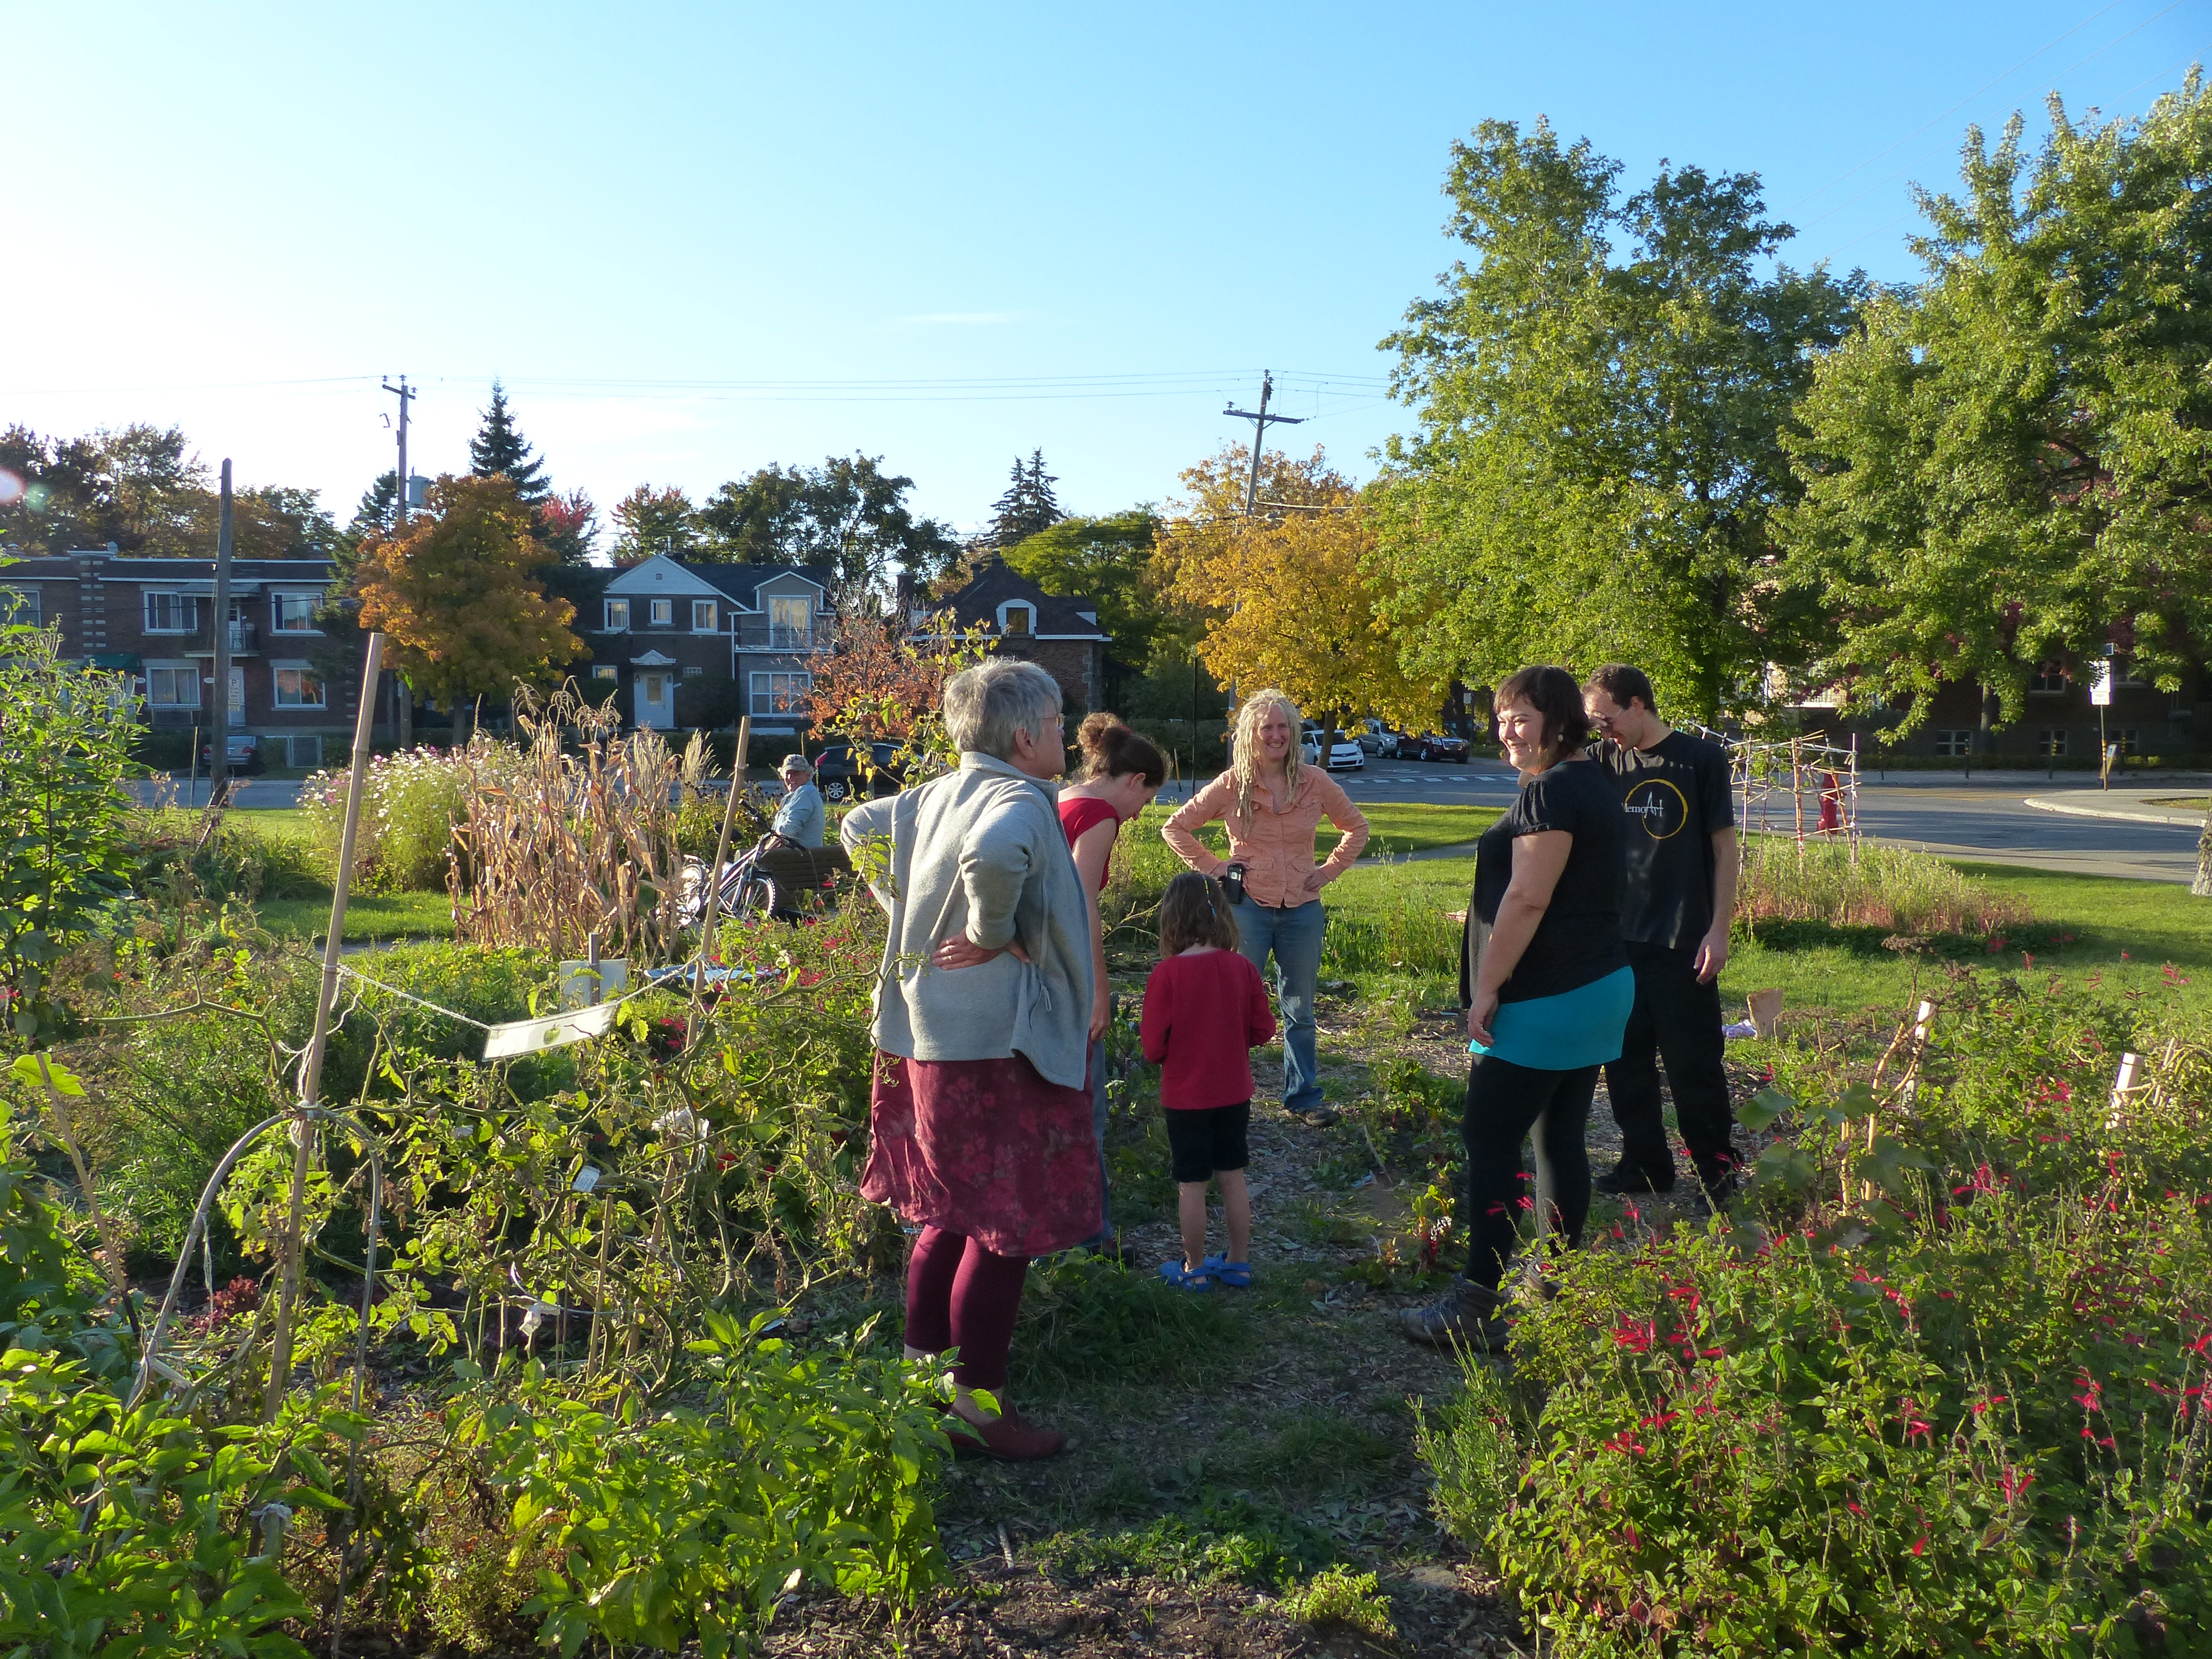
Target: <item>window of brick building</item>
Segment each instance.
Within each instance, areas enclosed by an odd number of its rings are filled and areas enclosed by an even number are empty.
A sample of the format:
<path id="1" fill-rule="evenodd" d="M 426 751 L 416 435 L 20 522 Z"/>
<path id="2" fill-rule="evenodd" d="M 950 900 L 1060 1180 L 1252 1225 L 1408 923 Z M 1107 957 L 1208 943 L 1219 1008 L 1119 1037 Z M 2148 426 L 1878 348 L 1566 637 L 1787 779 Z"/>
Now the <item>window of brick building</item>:
<path id="1" fill-rule="evenodd" d="M 1939 756 L 1953 757 L 1971 756 L 1973 732 L 1972 728 L 1948 728 L 1938 730 L 1936 734 L 1936 752 Z"/>

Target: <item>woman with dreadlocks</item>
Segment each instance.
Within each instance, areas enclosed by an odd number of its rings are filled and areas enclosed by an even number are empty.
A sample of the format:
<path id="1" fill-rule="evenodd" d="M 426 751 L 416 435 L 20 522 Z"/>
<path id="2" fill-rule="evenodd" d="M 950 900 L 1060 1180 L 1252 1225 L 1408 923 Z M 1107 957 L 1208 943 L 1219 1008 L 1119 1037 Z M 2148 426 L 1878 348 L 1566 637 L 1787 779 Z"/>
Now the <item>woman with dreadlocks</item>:
<path id="1" fill-rule="evenodd" d="M 1222 879 L 1228 893 L 1240 951 L 1264 975 L 1271 953 L 1276 965 L 1283 1026 L 1283 1106 L 1291 1114 L 1322 1122 L 1314 1006 L 1326 922 L 1319 893 L 1354 862 L 1370 837 L 1370 825 L 1338 783 L 1320 769 L 1303 766 L 1298 753 L 1301 712 L 1285 691 L 1270 688 L 1250 696 L 1237 714 L 1231 769 L 1200 791 L 1172 816 L 1162 832 L 1170 847 L 1194 871 Z M 1229 842 L 1228 857 L 1218 858 L 1198 840 L 1196 830 L 1216 819 L 1224 823 Z M 1323 816 L 1342 833 L 1326 860 L 1316 866 L 1317 828 Z"/>

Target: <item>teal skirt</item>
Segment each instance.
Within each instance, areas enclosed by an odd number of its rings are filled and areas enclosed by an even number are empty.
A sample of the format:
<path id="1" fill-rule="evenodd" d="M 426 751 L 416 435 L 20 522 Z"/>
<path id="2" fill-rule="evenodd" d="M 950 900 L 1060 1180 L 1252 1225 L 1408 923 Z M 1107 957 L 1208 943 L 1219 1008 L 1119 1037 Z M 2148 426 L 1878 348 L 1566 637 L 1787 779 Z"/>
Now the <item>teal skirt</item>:
<path id="1" fill-rule="evenodd" d="M 1625 1026 L 1632 1005 L 1635 982 L 1632 969 L 1625 966 L 1601 979 L 1557 995 L 1501 1003 L 1492 1019 L 1492 1044 L 1469 1043 L 1472 1054 L 1493 1056 L 1532 1069 L 1567 1072 L 1620 1059 Z"/>

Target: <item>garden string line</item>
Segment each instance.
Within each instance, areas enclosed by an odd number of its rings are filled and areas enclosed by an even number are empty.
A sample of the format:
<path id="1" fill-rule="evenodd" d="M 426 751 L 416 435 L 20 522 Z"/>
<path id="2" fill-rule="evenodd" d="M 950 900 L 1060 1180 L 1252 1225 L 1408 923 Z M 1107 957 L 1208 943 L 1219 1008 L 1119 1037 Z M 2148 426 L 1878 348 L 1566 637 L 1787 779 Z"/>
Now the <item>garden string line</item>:
<path id="1" fill-rule="evenodd" d="M 617 999 L 581 1008 L 520 1020 L 490 1024 L 375 979 L 341 963 L 337 970 L 343 976 L 487 1034 L 485 1059 L 504 1058 L 602 1036 L 611 1029 L 618 1011 L 629 1001 L 674 979 L 694 971 L 689 963 L 675 964 L 646 974 L 636 987 Z M 781 967 L 760 969 L 725 968 L 705 970 L 706 979 L 732 982 L 758 980 L 781 974 Z"/>

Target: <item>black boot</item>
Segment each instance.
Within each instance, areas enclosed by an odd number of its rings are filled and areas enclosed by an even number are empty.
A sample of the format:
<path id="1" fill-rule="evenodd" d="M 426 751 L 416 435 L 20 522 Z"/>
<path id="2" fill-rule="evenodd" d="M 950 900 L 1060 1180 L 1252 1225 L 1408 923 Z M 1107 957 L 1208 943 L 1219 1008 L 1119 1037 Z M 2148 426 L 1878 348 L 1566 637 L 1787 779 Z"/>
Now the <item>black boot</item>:
<path id="1" fill-rule="evenodd" d="M 1593 1178 L 1592 1186 L 1595 1192 L 1619 1196 L 1662 1194 L 1671 1192 L 1674 1184 L 1674 1175 L 1672 1168 L 1658 1172 L 1649 1171 L 1632 1165 L 1624 1160 L 1613 1170 Z"/>
<path id="2" fill-rule="evenodd" d="M 1440 1301 L 1426 1308 L 1403 1310 L 1401 1315 L 1401 1329 L 1408 1338 L 1433 1346 L 1456 1347 L 1485 1353 L 1504 1352 L 1510 1337 L 1510 1328 L 1502 1316 L 1504 1302 L 1496 1291 L 1460 1279 Z"/>

